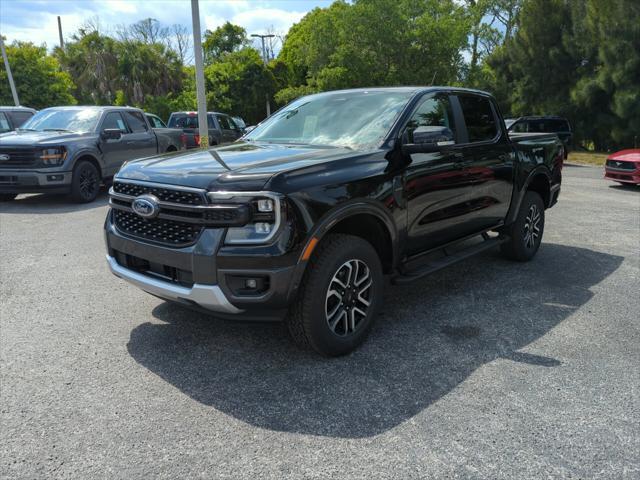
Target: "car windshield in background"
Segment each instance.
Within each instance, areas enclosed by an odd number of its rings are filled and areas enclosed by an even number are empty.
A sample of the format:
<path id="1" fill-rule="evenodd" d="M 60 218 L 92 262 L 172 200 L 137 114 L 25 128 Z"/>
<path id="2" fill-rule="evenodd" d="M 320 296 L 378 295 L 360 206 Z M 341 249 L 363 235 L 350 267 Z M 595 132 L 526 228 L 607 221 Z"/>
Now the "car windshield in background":
<path id="1" fill-rule="evenodd" d="M 373 91 L 341 92 L 315 95 L 301 98 L 291 103 L 275 114 L 247 135 L 245 140 L 262 142 L 319 145 L 346 147 L 357 149 L 375 148 L 379 145 L 412 95 L 411 91 Z"/>
<path id="2" fill-rule="evenodd" d="M 94 131 L 100 116 L 100 110 L 89 108 L 87 109 L 64 109 L 60 110 L 50 109 L 40 111 L 25 123 L 19 130 L 50 131 L 59 131 L 86 132 Z"/>

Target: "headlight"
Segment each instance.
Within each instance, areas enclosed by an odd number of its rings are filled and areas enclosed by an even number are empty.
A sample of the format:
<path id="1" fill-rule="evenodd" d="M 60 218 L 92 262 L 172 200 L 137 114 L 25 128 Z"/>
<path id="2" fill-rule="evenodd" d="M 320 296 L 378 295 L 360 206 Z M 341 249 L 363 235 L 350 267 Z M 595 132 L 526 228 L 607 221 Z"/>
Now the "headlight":
<path id="1" fill-rule="evenodd" d="M 227 229 L 225 244 L 231 245 L 248 244 L 261 244 L 268 243 L 276 234 L 279 230 L 282 222 L 281 198 L 278 194 L 270 192 L 210 192 L 208 195 L 210 200 L 215 203 L 238 203 L 251 204 L 251 221 L 242 227 L 231 227 Z"/>
<path id="2" fill-rule="evenodd" d="M 52 166 L 56 166 L 62 164 L 66 158 L 67 152 L 63 147 L 52 147 L 54 148 L 43 149 L 40 158 L 45 165 Z"/>

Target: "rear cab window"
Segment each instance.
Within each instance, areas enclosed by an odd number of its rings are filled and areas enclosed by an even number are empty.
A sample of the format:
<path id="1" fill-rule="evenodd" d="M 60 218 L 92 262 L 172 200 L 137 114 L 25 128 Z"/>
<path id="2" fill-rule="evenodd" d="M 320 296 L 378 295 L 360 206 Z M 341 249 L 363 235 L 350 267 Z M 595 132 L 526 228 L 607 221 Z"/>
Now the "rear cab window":
<path id="1" fill-rule="evenodd" d="M 126 110 L 122 113 L 133 133 L 143 133 L 148 131 L 148 126 L 143 114 L 141 112 L 135 111 Z"/>
<path id="2" fill-rule="evenodd" d="M 488 98 L 482 96 L 468 95 L 460 94 L 458 97 L 462 110 L 463 117 L 465 121 L 468 137 L 468 142 L 472 143 L 492 141 L 497 137 L 499 132 L 495 114 Z"/>

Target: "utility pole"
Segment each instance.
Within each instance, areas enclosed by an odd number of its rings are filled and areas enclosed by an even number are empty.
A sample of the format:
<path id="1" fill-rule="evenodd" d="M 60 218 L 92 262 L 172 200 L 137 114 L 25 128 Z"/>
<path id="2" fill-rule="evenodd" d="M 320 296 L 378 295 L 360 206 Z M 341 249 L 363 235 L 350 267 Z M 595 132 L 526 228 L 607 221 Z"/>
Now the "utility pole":
<path id="1" fill-rule="evenodd" d="M 196 77 L 197 102 L 198 110 L 198 129 L 200 136 L 200 148 L 205 149 L 209 148 L 207 113 L 207 107 L 206 102 L 203 63 L 202 39 L 201 34 L 199 10 L 199 5 L 198 0 L 191 0 L 193 36 L 194 53 Z"/>
<path id="2" fill-rule="evenodd" d="M 273 34 L 259 35 L 261 34 L 252 34 L 251 37 L 256 37 L 261 39 L 262 53 L 263 61 L 266 68 L 268 62 L 267 55 L 267 50 L 265 44 L 265 38 L 271 38 L 276 36 Z M 266 99 L 266 107 L 267 117 L 271 116 L 270 115 L 270 106 L 269 97 L 268 93 L 265 95 Z"/>
<path id="3" fill-rule="evenodd" d="M 1 33 L 0 36 L 0 48 L 2 55 L 10 86 L 15 106 L 20 106 L 18 95 L 15 86 L 7 55 L 5 49 L 4 43 Z"/>
<path id="4" fill-rule="evenodd" d="M 58 28 L 59 34 L 59 38 L 60 48 L 63 49 L 64 49 L 64 44 L 62 30 L 61 21 L 61 17 L 59 16 L 57 16 Z"/>

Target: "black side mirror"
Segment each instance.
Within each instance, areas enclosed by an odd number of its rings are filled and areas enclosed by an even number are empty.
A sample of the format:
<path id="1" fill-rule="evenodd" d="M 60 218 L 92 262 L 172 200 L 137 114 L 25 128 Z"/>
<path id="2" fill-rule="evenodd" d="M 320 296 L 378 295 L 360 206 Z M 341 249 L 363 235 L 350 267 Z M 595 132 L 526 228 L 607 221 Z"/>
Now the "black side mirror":
<path id="1" fill-rule="evenodd" d="M 428 153 L 440 151 L 441 148 L 455 143 L 453 132 L 448 127 L 440 126 L 421 126 L 412 131 L 407 130 L 402 138 L 402 149 L 405 154 L 420 153 Z"/>
<path id="2" fill-rule="evenodd" d="M 101 135 L 101 137 L 105 140 L 118 140 L 120 139 L 122 135 L 122 131 L 119 129 L 113 129 L 109 128 L 111 129 L 106 129 L 102 130 Z"/>

